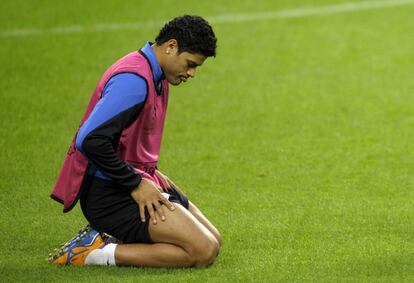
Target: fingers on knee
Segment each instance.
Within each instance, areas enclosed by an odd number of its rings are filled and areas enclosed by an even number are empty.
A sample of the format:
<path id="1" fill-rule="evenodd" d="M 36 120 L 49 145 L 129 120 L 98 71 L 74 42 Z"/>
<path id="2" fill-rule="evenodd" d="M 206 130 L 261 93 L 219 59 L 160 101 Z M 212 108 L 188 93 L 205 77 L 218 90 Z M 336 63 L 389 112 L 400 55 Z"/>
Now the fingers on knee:
<path id="1" fill-rule="evenodd" d="M 197 267 L 207 267 L 211 265 L 214 261 L 218 255 L 219 253 L 220 246 L 217 240 L 213 237 L 207 237 L 204 241 L 199 241 L 197 246 L 194 250 L 193 258 L 194 260 L 194 266 Z"/>

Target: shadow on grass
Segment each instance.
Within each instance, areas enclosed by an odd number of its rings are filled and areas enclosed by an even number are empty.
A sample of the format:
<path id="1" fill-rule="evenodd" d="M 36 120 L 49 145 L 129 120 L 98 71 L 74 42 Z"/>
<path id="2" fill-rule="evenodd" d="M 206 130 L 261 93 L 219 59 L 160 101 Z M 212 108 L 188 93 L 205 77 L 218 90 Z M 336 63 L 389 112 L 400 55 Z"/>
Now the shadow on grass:
<path id="1" fill-rule="evenodd" d="M 211 269 L 196 269 L 192 268 L 178 269 L 153 268 L 102 266 L 75 267 L 69 266 L 52 266 L 47 263 L 40 265 L 36 263 L 32 266 L 25 265 L 21 266 L 15 263 L 0 266 L 0 270 L 2 282 L 15 282 L 24 280 L 30 282 L 73 281 L 81 282 L 86 281 L 112 282 L 119 281 L 127 282 L 139 280 L 145 280 L 145 282 L 162 282 L 159 280 L 164 280 L 168 279 L 168 282 L 179 282 L 197 280 L 204 278 L 211 278 L 209 274 Z"/>

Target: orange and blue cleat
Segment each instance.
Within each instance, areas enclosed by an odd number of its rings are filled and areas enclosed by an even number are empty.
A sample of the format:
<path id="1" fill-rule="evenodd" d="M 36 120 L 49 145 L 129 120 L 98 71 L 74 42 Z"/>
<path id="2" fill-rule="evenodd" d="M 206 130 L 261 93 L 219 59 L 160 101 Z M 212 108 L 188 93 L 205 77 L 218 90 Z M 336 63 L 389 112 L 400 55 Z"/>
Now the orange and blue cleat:
<path id="1" fill-rule="evenodd" d="M 86 257 L 94 250 L 105 247 L 106 243 L 105 239 L 107 234 L 100 233 L 92 228 L 88 225 L 79 231 L 76 236 L 66 243 L 59 248 L 55 249 L 50 255 L 49 253 L 48 261 L 54 265 L 65 265 L 84 266 Z"/>

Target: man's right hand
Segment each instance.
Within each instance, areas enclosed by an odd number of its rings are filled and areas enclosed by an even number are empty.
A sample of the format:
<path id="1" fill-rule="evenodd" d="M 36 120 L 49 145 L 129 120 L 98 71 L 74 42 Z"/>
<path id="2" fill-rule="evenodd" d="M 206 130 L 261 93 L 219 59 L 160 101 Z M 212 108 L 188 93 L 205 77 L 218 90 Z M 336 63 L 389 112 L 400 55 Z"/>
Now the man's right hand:
<path id="1" fill-rule="evenodd" d="M 160 202 L 164 204 L 172 211 L 175 209 L 174 205 L 161 194 L 162 189 L 158 187 L 155 183 L 149 180 L 143 178 L 137 188 L 131 191 L 131 197 L 138 203 L 140 213 L 141 221 L 145 223 L 145 208 L 147 209 L 150 215 L 150 219 L 152 220 L 153 224 L 157 224 L 156 212 L 163 222 L 165 221 L 165 217 L 162 206 Z"/>

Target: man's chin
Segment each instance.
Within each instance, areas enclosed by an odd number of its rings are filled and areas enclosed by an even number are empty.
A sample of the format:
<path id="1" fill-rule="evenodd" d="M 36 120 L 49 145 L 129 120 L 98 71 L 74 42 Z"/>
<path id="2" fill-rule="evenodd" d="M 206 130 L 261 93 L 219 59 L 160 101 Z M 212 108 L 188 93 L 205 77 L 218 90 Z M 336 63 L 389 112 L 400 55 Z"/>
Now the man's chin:
<path id="1" fill-rule="evenodd" d="M 182 80 L 181 79 L 177 79 L 172 81 L 170 80 L 169 79 L 169 83 L 172 85 L 176 86 L 180 84 L 181 84 Z"/>

